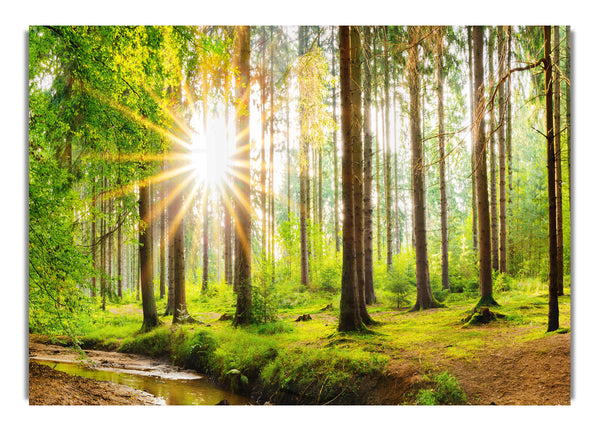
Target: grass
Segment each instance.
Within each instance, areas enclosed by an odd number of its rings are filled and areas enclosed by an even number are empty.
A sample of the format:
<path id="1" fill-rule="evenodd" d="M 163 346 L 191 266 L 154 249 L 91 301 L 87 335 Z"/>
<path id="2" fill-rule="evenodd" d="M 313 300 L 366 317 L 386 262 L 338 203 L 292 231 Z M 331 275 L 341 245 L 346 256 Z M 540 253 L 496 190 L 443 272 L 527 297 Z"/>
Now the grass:
<path id="1" fill-rule="evenodd" d="M 210 295 L 203 296 L 192 288 L 188 294 L 188 312 L 200 322 L 192 325 L 171 326 L 171 317 L 160 318 L 164 325 L 146 334 L 140 333 L 142 317 L 140 304 L 132 297 L 127 297 L 118 304 L 111 304 L 106 311 L 97 310 L 83 322 L 80 328 L 84 345 L 170 358 L 176 364 L 208 373 L 233 390 L 248 393 L 252 390 L 271 394 L 276 402 L 329 403 L 358 403 L 363 395 L 362 383 L 382 376 L 391 360 L 409 361 L 430 376 L 430 387 L 416 397 L 418 403 L 447 403 L 437 394 L 448 390 L 443 388 L 452 384 L 451 376 L 440 377 L 443 381 L 438 382 L 435 376 L 442 375 L 445 366 L 455 360 L 476 361 L 478 352 L 549 336 L 545 331 L 547 320 L 547 294 L 545 286 L 536 280 L 512 280 L 510 287 L 493 294 L 499 306 L 490 308 L 507 316 L 487 324 L 464 328 L 462 321 L 474 307 L 479 298 L 470 294 L 451 293 L 446 295 L 445 307 L 411 313 L 406 309 L 396 309 L 393 303 L 369 306 L 370 315 L 379 323 L 370 334 L 338 334 L 337 329 L 339 299 L 329 294 L 320 295 L 316 290 L 293 296 L 286 307 L 279 307 L 279 320 L 236 328 L 228 321 L 219 321 L 223 313 L 234 314 L 233 296 L 227 286 L 214 287 Z M 559 297 L 561 331 L 570 329 L 570 295 Z M 314 319 L 295 323 L 296 316 L 309 313 Z M 166 299 L 157 300 L 158 315 L 166 307 Z M 328 304 L 333 304 L 333 310 L 321 311 Z"/>

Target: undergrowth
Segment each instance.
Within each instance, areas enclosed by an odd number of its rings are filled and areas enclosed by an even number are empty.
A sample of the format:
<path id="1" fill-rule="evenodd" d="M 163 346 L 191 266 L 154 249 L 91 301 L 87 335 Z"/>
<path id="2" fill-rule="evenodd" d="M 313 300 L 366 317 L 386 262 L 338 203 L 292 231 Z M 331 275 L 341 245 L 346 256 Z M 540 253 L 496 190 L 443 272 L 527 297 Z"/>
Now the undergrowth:
<path id="1" fill-rule="evenodd" d="M 466 404 L 466 396 L 464 392 L 460 387 L 456 378 L 447 372 L 445 370 L 444 372 L 437 374 L 430 378 L 426 376 L 424 378 L 425 382 L 429 382 L 433 384 L 432 388 L 419 390 L 415 403 L 418 405 L 459 405 Z"/>

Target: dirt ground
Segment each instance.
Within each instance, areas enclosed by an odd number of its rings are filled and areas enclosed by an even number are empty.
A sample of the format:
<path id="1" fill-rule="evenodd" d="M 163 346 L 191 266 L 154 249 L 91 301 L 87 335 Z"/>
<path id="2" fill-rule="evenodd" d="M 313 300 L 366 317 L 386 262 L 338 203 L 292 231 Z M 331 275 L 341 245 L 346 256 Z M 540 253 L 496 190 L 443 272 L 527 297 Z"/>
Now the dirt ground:
<path id="1" fill-rule="evenodd" d="M 458 380 L 461 387 L 467 395 L 467 400 L 470 404 L 497 405 L 570 405 L 571 395 L 571 338 L 570 334 L 559 334 L 512 346 L 506 346 L 501 349 L 481 354 L 476 360 L 455 362 L 449 365 L 451 372 Z"/>
<path id="2" fill-rule="evenodd" d="M 71 375 L 55 370 L 49 366 L 30 361 L 29 366 L 29 405 L 155 405 L 160 404 L 157 398 L 147 393 L 124 386 L 107 382 L 103 382 Z"/>
<path id="3" fill-rule="evenodd" d="M 29 405 L 157 405 L 162 403 L 160 399 L 145 392 L 114 383 L 104 382 L 68 374 L 30 360 L 29 365 Z M 30 358 L 59 360 L 64 361 L 76 361 L 79 357 L 77 353 L 70 349 L 41 343 L 30 342 L 29 349 Z M 89 359 L 104 366 L 118 366 L 127 363 L 131 365 L 138 364 L 143 366 L 152 360 L 142 357 L 136 357 L 136 355 L 124 355 L 107 352 L 85 351 Z"/>
<path id="4" fill-rule="evenodd" d="M 558 334 L 537 340 L 510 345 L 505 345 L 502 349 L 486 351 L 471 359 L 449 361 L 440 359 L 435 368 L 447 369 L 456 377 L 467 396 L 467 403 L 473 405 L 569 405 L 571 398 L 571 334 Z M 81 404 L 134 405 L 157 404 L 159 400 L 149 394 L 123 386 L 69 375 L 30 361 L 29 374 L 29 401 L 31 405 Z M 414 363 L 403 358 L 390 360 L 385 381 L 379 382 L 370 395 L 367 404 L 402 404 L 405 400 L 405 393 L 418 387 L 424 373 Z M 169 368 L 168 363 L 138 355 L 86 350 L 88 359 L 99 365 L 110 367 Z M 73 350 L 32 341 L 30 345 L 30 358 L 76 361 L 79 356 Z"/>

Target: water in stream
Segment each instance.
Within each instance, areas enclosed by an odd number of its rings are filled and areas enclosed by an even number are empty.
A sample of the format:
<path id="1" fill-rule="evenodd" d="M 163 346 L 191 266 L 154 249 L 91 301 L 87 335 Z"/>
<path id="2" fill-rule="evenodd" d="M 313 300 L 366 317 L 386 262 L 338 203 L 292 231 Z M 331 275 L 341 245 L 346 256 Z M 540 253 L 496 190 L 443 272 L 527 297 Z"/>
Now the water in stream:
<path id="1" fill-rule="evenodd" d="M 181 371 L 165 372 L 154 370 L 145 370 L 114 368 L 89 368 L 73 362 L 60 362 L 44 360 L 37 360 L 37 362 L 47 365 L 59 371 L 83 377 L 120 384 L 144 391 L 163 399 L 167 405 L 215 405 L 223 400 L 227 400 L 230 405 L 245 405 L 251 402 L 249 398 L 234 394 L 224 390 L 203 375 L 190 371 Z"/>

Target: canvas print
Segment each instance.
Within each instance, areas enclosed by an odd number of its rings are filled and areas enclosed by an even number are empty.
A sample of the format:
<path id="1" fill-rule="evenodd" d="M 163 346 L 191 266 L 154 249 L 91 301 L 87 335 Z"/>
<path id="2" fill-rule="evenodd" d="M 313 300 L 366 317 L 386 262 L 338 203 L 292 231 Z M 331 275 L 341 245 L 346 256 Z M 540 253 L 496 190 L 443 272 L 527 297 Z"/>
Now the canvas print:
<path id="1" fill-rule="evenodd" d="M 256 407 L 267 405 L 570 405 L 571 401 L 571 34 L 568 26 L 47 26 L 29 27 L 28 201 L 29 405 L 246 405 Z"/>

